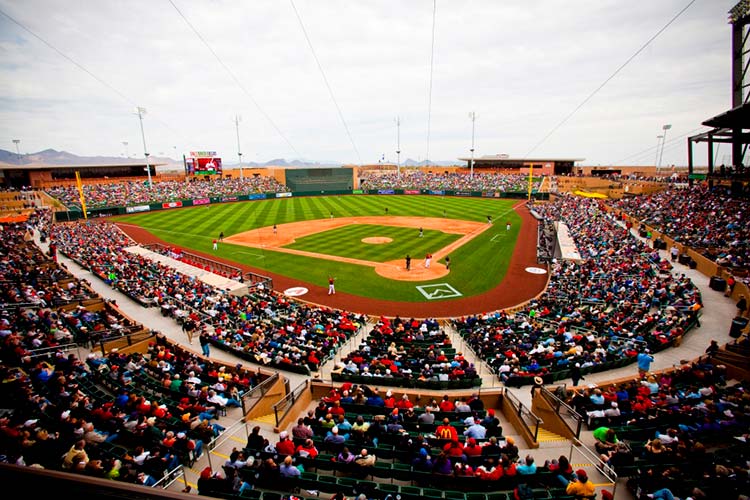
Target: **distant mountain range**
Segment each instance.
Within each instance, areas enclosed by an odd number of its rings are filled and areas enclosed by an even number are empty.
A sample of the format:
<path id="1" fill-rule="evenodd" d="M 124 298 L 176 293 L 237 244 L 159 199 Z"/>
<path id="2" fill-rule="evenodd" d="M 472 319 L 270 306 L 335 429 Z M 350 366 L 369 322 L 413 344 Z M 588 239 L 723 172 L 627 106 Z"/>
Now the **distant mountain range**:
<path id="1" fill-rule="evenodd" d="M 38 164 L 55 165 L 87 165 L 110 164 L 127 164 L 144 161 L 140 158 L 126 158 L 114 156 L 80 156 L 63 151 L 48 149 L 34 153 L 18 155 L 14 152 L 0 149 L 0 165 L 11 166 Z M 242 163 L 244 167 L 268 167 L 272 166 L 306 168 L 312 168 L 341 167 L 343 163 L 331 162 L 310 162 L 302 160 L 287 160 L 280 158 L 261 163 L 255 162 Z M 401 165 L 405 167 L 425 166 L 429 165 L 448 166 L 461 164 L 457 161 L 417 161 L 408 158 Z M 158 163 L 164 163 L 167 169 L 176 169 L 181 170 L 183 165 L 181 159 L 176 160 L 168 157 L 157 157 L 151 156 L 149 160 Z M 236 168 L 239 163 L 223 161 L 224 167 L 228 169 Z"/>

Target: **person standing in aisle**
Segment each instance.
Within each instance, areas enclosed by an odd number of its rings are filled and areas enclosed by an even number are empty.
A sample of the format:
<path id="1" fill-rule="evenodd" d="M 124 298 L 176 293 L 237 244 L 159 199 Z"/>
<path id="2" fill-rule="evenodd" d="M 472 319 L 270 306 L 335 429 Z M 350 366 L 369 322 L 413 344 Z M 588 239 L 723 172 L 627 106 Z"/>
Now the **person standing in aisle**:
<path id="1" fill-rule="evenodd" d="M 210 357 L 210 337 L 207 331 L 204 329 L 200 332 L 199 340 L 202 350 L 203 356 Z"/>

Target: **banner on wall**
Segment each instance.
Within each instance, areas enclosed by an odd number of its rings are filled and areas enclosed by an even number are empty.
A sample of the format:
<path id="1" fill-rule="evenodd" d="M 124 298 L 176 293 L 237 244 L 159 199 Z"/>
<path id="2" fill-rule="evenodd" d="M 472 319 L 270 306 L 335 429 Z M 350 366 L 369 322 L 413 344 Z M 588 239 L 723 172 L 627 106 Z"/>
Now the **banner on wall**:
<path id="1" fill-rule="evenodd" d="M 180 201 L 176 201 L 174 202 L 162 203 L 162 208 L 166 209 L 173 208 L 178 208 L 183 206 L 182 202 Z"/>
<path id="2" fill-rule="evenodd" d="M 195 199 L 192 201 L 193 205 L 203 205 L 210 204 L 211 202 L 210 198 L 202 198 L 198 199 Z"/>
<path id="3" fill-rule="evenodd" d="M 149 211 L 151 206 L 147 205 L 140 205 L 138 206 L 130 206 L 126 207 L 126 213 L 135 213 Z"/>

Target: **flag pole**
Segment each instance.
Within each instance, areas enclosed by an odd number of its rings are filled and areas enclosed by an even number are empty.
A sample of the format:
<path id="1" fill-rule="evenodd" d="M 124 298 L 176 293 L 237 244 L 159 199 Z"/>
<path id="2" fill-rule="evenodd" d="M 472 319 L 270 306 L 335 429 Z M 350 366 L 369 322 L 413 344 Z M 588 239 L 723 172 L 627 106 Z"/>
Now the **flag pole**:
<path id="1" fill-rule="evenodd" d="M 87 220 L 87 211 L 84 193 L 81 179 L 79 171 L 75 172 L 76 179 L 76 183 L 84 218 Z"/>

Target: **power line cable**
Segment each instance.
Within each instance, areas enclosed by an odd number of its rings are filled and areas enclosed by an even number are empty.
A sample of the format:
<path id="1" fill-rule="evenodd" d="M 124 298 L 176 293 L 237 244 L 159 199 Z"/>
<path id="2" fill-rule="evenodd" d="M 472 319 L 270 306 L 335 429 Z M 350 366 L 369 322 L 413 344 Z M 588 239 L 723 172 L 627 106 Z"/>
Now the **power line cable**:
<path id="1" fill-rule="evenodd" d="M 139 107 L 135 101 L 118 89 L 97 75 L 47 40 L 0 8 L 0 13 L 12 22 L 41 42 L 60 56 L 72 64 L 98 82 L 116 94 L 123 100 L 133 107 Z M 184 141 L 184 138 L 170 126 L 162 120 L 155 116 L 155 121 L 157 121 L 175 135 Z"/>
<path id="2" fill-rule="evenodd" d="M 586 104 L 610 81 L 623 69 L 643 51 L 691 6 L 695 3 L 696 0 L 692 0 L 682 9 L 654 35 L 648 40 L 633 54 L 621 65 L 602 83 L 592 92 L 561 121 L 527 152 L 525 158 L 530 155 L 571 118 Z"/>
<path id="3" fill-rule="evenodd" d="M 295 5 L 293 0 L 289 0 L 291 4 L 301 28 L 310 49 L 323 79 L 330 96 L 335 106 L 341 121 L 345 129 L 347 135 L 357 156 L 360 166 L 362 163 L 361 156 L 353 139 L 346 121 L 339 105 L 335 97 L 322 66 L 318 58 L 315 50 L 299 13 Z"/>
<path id="4" fill-rule="evenodd" d="M 656 146 L 652 146 L 636 153 L 631 154 L 617 161 L 615 164 L 622 164 L 623 162 L 632 158 L 638 158 L 642 156 L 651 155 L 662 146 L 658 143 Z M 699 127 L 683 134 L 672 138 L 673 139 L 668 140 L 666 144 L 670 144 L 670 146 L 676 142 L 674 141 L 680 141 L 684 138 L 693 134 L 699 131 L 704 127 Z"/>
<path id="5" fill-rule="evenodd" d="M 433 0 L 432 32 L 431 48 L 430 67 L 429 80 L 428 103 L 427 133 L 427 141 L 426 161 L 429 166 L 430 143 L 431 129 L 431 114 L 432 96 L 433 80 L 434 58 L 435 35 L 436 15 L 436 0 Z"/>
<path id="6" fill-rule="evenodd" d="M 254 105 L 274 129 L 277 133 L 295 153 L 298 157 L 302 157 L 297 150 L 272 119 L 268 113 L 263 109 L 253 96 L 224 62 L 195 27 L 180 10 L 172 0 L 168 0 L 169 2 L 188 26 L 214 57 L 217 61 L 233 80 L 248 97 Z"/>

